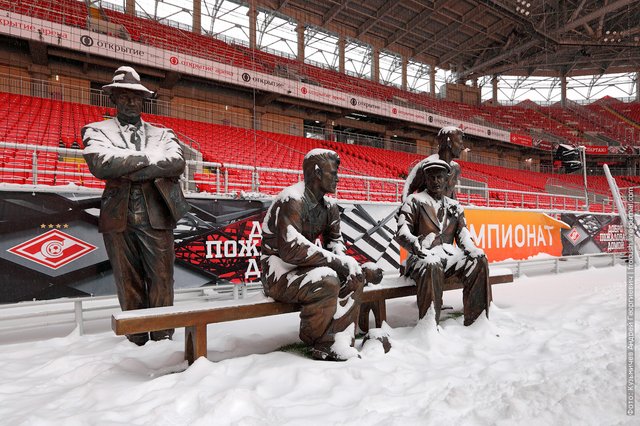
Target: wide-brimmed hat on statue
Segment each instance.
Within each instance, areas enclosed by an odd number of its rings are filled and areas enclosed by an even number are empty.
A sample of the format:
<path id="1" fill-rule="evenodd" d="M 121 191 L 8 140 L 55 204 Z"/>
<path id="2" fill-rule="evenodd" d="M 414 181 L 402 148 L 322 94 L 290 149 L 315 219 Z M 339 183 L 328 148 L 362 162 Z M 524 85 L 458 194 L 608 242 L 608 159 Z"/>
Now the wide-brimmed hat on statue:
<path id="1" fill-rule="evenodd" d="M 113 89 L 126 89 L 141 92 L 144 97 L 151 97 L 154 93 L 141 84 L 139 74 L 132 68 L 128 66 L 122 66 L 116 70 L 112 79 L 112 82 L 102 87 L 103 91 L 108 95 L 111 95 Z"/>
<path id="2" fill-rule="evenodd" d="M 422 163 L 421 167 L 424 172 L 428 172 L 438 170 L 444 170 L 448 173 L 452 170 L 449 164 L 443 160 L 439 159 L 439 157 L 436 153 L 435 155 L 430 156 L 420 162 Z"/>

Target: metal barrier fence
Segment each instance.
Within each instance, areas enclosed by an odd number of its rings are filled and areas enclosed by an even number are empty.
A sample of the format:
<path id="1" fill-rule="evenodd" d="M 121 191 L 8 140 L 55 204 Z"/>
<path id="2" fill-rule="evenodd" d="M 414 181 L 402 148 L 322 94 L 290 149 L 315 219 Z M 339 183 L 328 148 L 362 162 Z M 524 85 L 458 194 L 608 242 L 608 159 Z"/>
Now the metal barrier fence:
<path id="1" fill-rule="evenodd" d="M 85 334 L 88 324 L 101 323 L 96 327 L 98 332 L 109 331 L 109 319 L 113 313 L 121 311 L 115 296 L 108 296 L 73 298 L 65 298 L 0 305 L 0 344 L 26 339 L 24 333 L 30 330 L 36 330 L 62 328 L 59 335 L 66 335 L 75 329 L 79 335 Z M 529 275 L 567 272 L 598 267 L 612 266 L 625 260 L 624 255 L 602 253 L 596 254 L 529 260 L 496 262 L 491 266 L 514 268 L 514 276 L 518 277 L 525 273 Z M 222 300 L 239 300 L 262 290 L 260 283 L 251 283 L 247 284 L 230 284 L 175 290 L 175 304 L 209 303 Z M 395 276 L 398 271 L 385 271 L 386 276 Z M 46 338 L 55 337 L 48 333 Z"/>
<path id="2" fill-rule="evenodd" d="M 276 194 L 286 187 L 302 179 L 302 170 L 297 170 L 251 166 L 247 165 L 188 160 L 182 180 L 183 188 L 187 193 L 204 192 L 221 196 L 234 196 L 241 192 L 257 193 L 267 196 Z M 0 181 L 11 182 L 11 176 L 20 175 L 22 180 L 17 182 L 29 185 L 65 185 L 72 184 L 80 187 L 101 188 L 105 185 L 90 173 L 82 156 L 82 150 L 28 144 L 0 142 L 0 149 L 6 148 L 24 152 L 22 164 L 0 164 Z M 480 182 L 480 187 L 467 185 L 456 186 L 462 203 L 496 207 L 544 208 L 580 210 L 584 203 L 584 197 L 490 188 Z M 335 195 L 338 199 L 377 202 L 400 202 L 405 180 L 397 179 L 345 174 L 339 174 L 340 181 Z M 47 167 L 41 158 L 43 153 L 55 153 L 57 157 L 55 168 Z M 60 163 L 70 165 L 70 168 L 60 169 Z"/>

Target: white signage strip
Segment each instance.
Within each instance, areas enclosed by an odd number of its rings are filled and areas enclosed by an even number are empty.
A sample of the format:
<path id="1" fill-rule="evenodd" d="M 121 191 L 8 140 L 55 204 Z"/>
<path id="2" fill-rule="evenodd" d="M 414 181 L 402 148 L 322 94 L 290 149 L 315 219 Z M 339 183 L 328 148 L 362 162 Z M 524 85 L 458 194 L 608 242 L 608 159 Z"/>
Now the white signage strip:
<path id="1" fill-rule="evenodd" d="M 114 59 L 114 67 L 120 65 L 117 61 L 125 61 L 173 71 L 259 90 L 272 92 L 326 104 L 439 128 L 446 126 L 455 126 L 472 135 L 504 142 L 511 142 L 509 132 L 406 107 L 398 106 L 385 102 L 279 77 L 253 70 L 224 64 L 186 54 L 179 54 L 138 43 L 78 28 L 13 13 L 7 11 L 4 17 L 0 17 L 0 33 L 25 39 L 40 41 L 45 43 Z"/>

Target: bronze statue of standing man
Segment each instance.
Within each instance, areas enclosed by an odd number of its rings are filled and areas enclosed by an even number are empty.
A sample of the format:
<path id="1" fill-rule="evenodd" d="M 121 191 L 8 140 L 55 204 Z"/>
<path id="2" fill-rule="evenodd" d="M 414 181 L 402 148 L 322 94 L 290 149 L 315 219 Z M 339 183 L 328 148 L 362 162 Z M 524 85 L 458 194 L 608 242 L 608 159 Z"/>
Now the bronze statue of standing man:
<path id="1" fill-rule="evenodd" d="M 143 121 L 141 117 L 144 100 L 153 93 L 141 84 L 139 75 L 132 67 L 123 66 L 116 70 L 111 83 L 102 87 L 117 109 L 117 117 L 86 125 L 81 131 L 85 147 L 83 154 L 92 174 L 107 183 L 102 196 L 98 230 L 103 234 L 106 250 L 112 266 L 120 306 L 124 310 L 130 310 L 173 305 L 173 289 L 174 247 L 173 231 L 177 221 L 190 209 L 177 182 L 185 167 L 182 149 L 174 132 L 168 129 L 156 127 Z M 143 346 L 149 339 L 155 340 L 170 339 L 174 330 L 168 329 L 152 332 L 127 335 L 128 340 Z"/>
<path id="2" fill-rule="evenodd" d="M 452 199 L 457 199 L 455 187 L 458 183 L 461 172 L 460 166 L 454 159 L 459 158 L 461 154 L 465 149 L 463 141 L 463 130 L 450 126 L 441 128 L 436 137 L 438 144 L 438 153 L 428 157 L 428 159 L 437 159 L 445 161 L 450 167 L 444 195 Z M 412 170 L 407 181 L 411 181 L 413 185 L 406 185 L 403 194 L 403 199 L 421 187 L 424 187 L 425 176 L 423 174 L 423 162 L 428 160 L 426 159 L 418 163 Z"/>

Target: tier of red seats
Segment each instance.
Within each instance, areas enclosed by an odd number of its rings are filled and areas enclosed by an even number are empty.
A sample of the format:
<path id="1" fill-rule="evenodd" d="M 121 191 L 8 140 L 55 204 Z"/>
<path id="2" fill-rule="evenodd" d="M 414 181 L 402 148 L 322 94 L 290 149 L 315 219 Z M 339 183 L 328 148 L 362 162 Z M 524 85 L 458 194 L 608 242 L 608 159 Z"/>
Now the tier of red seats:
<path id="1" fill-rule="evenodd" d="M 343 92 L 365 96 L 385 101 L 402 100 L 439 114 L 462 120 L 482 123 L 528 134 L 530 129 L 537 128 L 562 138 L 571 143 L 588 144 L 581 134 L 586 131 L 599 132 L 625 145 L 637 145 L 640 140 L 640 104 L 632 104 L 627 111 L 619 112 L 629 120 L 624 120 L 599 105 L 589 107 L 599 114 L 606 114 L 610 120 L 604 125 L 587 121 L 566 110 L 555 108 L 544 111 L 530 108 L 508 107 L 472 106 L 436 99 L 425 93 L 421 94 L 340 73 L 264 52 L 226 43 L 213 37 L 189 32 L 151 20 L 129 15 L 108 9 L 102 9 L 108 20 L 124 27 L 132 40 L 173 51 L 186 53 L 244 68 L 278 74 L 285 72 L 289 76 Z M 47 0 L 43 1 L 25 0 L 0 0 L 0 7 L 51 21 L 86 28 L 87 9 L 84 3 L 73 0 Z"/>
<path id="2" fill-rule="evenodd" d="M 74 0 L 0 0 L 0 8 L 47 21 L 60 23 L 65 25 L 86 28 L 87 10 L 85 3 Z"/>
<path id="3" fill-rule="evenodd" d="M 145 114 L 144 120 L 174 129 L 177 133 L 198 143 L 205 161 L 223 164 L 219 172 L 224 173 L 224 164 L 235 164 L 294 170 L 300 170 L 304 155 L 311 149 L 319 147 L 336 150 L 341 156 L 341 173 L 348 175 L 363 175 L 389 180 L 383 181 L 342 178 L 338 189 L 344 198 L 367 199 L 378 201 L 396 201 L 394 194 L 401 192 L 401 187 L 391 180 L 400 178 L 422 157 L 416 154 L 391 151 L 386 149 L 327 141 L 162 116 Z M 0 141 L 16 143 L 15 148 L 0 150 L 0 163 L 4 165 L 0 174 L 0 181 L 14 183 L 34 183 L 33 169 L 33 149 L 19 149 L 19 144 L 56 147 L 81 148 L 79 130 L 84 125 L 115 113 L 113 109 L 6 93 L 0 93 Z M 543 192 L 549 177 L 561 178 L 569 182 L 580 177 L 553 175 L 460 161 L 464 177 L 487 183 L 489 187 L 520 191 Z M 41 184 L 75 184 L 100 188 L 102 183 L 91 176 L 84 163 L 78 163 L 79 159 L 42 151 L 37 154 L 37 182 Z M 227 168 L 226 173 L 233 177 L 231 190 L 250 190 L 257 185 L 262 193 L 276 193 L 283 187 L 299 180 L 301 175 L 271 171 L 252 176 L 252 171 Z M 551 201 L 534 196 L 491 191 L 485 204 L 512 207 L 552 207 Z M 196 176 L 202 190 L 211 190 L 219 185 L 213 175 L 205 173 Z M 602 177 L 590 177 L 590 188 L 606 191 Z M 635 177 L 630 177 L 630 184 L 636 183 Z"/>

